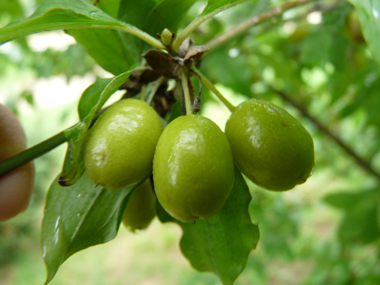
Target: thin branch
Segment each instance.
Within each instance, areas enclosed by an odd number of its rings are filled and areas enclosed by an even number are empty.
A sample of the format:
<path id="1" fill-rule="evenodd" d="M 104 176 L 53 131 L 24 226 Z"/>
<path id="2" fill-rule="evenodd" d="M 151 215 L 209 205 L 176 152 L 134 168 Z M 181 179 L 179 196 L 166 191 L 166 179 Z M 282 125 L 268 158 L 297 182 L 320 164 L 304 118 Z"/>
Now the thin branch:
<path id="1" fill-rule="evenodd" d="M 276 17 L 282 14 L 287 10 L 316 0 L 298 0 L 296 1 L 288 2 L 284 4 L 269 10 L 259 15 L 253 17 L 236 26 L 230 30 L 223 34 L 210 40 L 209 42 L 204 45 L 210 49 L 239 35 L 252 27 L 265 21 L 271 18 Z"/>
<path id="2" fill-rule="evenodd" d="M 270 89 L 277 94 L 283 99 L 299 110 L 302 114 L 305 117 L 312 121 L 318 128 L 321 131 L 340 146 L 343 150 L 355 160 L 359 166 L 367 172 L 373 175 L 380 181 L 380 173 L 375 170 L 370 164 L 370 163 L 362 158 L 352 149 L 337 136 L 334 134 L 316 118 L 309 113 L 306 109 L 291 98 L 285 93 L 279 90 L 273 88 L 269 86 Z"/>

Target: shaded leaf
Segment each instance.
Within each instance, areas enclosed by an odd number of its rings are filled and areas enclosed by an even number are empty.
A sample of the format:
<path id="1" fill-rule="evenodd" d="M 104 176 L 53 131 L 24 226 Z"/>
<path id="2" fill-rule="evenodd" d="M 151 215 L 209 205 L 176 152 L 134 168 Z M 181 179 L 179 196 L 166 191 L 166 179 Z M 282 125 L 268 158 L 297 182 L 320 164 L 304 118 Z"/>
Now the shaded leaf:
<path id="1" fill-rule="evenodd" d="M 347 0 L 353 5 L 354 5 L 357 11 L 362 28 L 363 33 L 366 41 L 372 53 L 375 60 L 380 64 L 380 43 L 377 39 L 380 32 L 380 0 L 371 0 L 367 1 L 357 0 Z"/>
<path id="2" fill-rule="evenodd" d="M 119 19 L 129 23 L 148 33 L 153 37 L 157 37 L 157 34 L 162 32 L 166 28 L 170 31 L 176 33 L 180 22 L 190 7 L 194 4 L 195 0 L 183 0 L 179 1 L 175 0 L 161 0 L 156 1 L 150 0 L 121 0 L 119 14 Z M 121 33 L 126 48 L 130 49 L 132 45 L 136 50 L 135 56 L 139 56 L 146 51 L 150 47 L 137 38 L 125 33 Z M 140 7 L 137 10 L 136 7 Z"/>
<path id="3" fill-rule="evenodd" d="M 76 41 L 84 47 L 89 55 L 94 58 L 97 63 L 105 70 L 115 75 L 120 74 L 136 66 L 140 62 L 141 56 L 134 56 L 136 53 L 134 46 L 125 47 L 120 35 L 120 31 L 101 29 L 72 29 L 65 32 L 74 37 Z"/>
<path id="4" fill-rule="evenodd" d="M 94 245 L 107 242 L 116 236 L 125 209 L 130 197 L 129 193 L 138 185 L 118 191 L 109 191 L 90 182 L 90 181 L 85 173 L 74 186 L 62 188 L 55 179 L 50 188 L 47 196 L 42 227 L 42 235 L 41 239 L 44 260 L 47 268 L 47 274 L 46 285 L 50 282 L 56 273 L 61 264 L 70 256 L 79 251 Z"/>
<path id="5" fill-rule="evenodd" d="M 353 207 L 345 212 L 345 215 L 339 227 L 338 232 L 338 236 L 342 243 L 356 243 L 367 244 L 372 242 L 376 240 L 380 237 L 380 230 L 378 218 L 379 199 L 375 200 L 367 200 L 363 202 L 357 204 Z"/>
<path id="6" fill-rule="evenodd" d="M 323 201 L 334 207 L 348 210 L 350 209 L 357 204 L 362 202 L 364 200 L 370 201 L 374 198 L 376 198 L 378 194 L 378 190 L 376 189 L 372 189 L 374 190 L 368 190 L 352 193 L 343 192 L 339 193 L 333 193 L 328 195 L 323 198 Z"/>

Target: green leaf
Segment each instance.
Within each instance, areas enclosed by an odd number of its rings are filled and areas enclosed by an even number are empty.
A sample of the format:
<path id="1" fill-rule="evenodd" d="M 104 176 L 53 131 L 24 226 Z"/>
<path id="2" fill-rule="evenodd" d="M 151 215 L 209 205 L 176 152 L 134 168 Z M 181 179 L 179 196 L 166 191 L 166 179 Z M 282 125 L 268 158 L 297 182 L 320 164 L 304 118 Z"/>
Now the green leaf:
<path id="1" fill-rule="evenodd" d="M 100 29 L 72 29 L 65 32 L 74 37 L 77 42 L 84 47 L 89 55 L 105 70 L 115 75 L 120 74 L 136 66 L 141 60 L 141 55 L 137 56 L 137 47 L 130 45 L 128 49 L 123 42 L 119 31 Z"/>
<path id="2" fill-rule="evenodd" d="M 337 193 L 333 193 L 328 195 L 323 198 L 323 201 L 327 203 L 331 206 L 342 209 L 349 210 L 357 204 L 363 201 L 370 201 L 375 198 L 376 198 L 378 194 L 378 190 L 377 189 L 374 189 L 370 190 L 366 190 L 358 192 L 353 193 L 343 192 Z"/>
<path id="3" fill-rule="evenodd" d="M 43 251 L 43 256 L 47 269 L 47 274 L 46 285 L 50 282 L 63 262 L 69 257 L 75 253 L 91 246 L 106 242 L 112 239 L 116 236 L 125 208 L 128 203 L 130 197 L 129 193 L 138 185 L 118 191 L 109 191 L 90 182 L 90 181 L 85 173 L 75 185 L 63 188 L 58 184 L 56 179 L 51 186 L 47 196 L 42 227 L 42 238 L 41 242 Z"/>
<path id="4" fill-rule="evenodd" d="M 378 40 L 378 36 L 380 33 L 380 0 L 369 0 L 365 1 L 361 0 L 347 0 L 353 5 L 354 5 L 358 13 L 359 19 L 361 23 L 363 34 L 375 60 L 380 64 L 380 43 Z"/>
<path id="5" fill-rule="evenodd" d="M 192 0 L 184 0 L 180 1 L 176 0 L 161 0 L 157 1 L 149 0 L 121 0 L 119 14 L 119 19 L 127 22 L 146 32 L 155 37 L 166 28 L 173 32 L 176 32 L 179 24 L 188 10 L 196 1 Z M 137 4 L 140 9 L 135 9 Z"/>
<path id="6" fill-rule="evenodd" d="M 122 22 L 112 17 L 93 5 L 83 0 L 72 1 L 68 0 L 45 0 L 39 7 L 34 14 L 25 20 L 8 25 L 0 30 L 0 44 L 19 37 L 43 31 L 62 29 L 72 29 L 95 28 L 111 29 L 122 30 L 142 39 L 157 48 L 164 48 L 161 42 L 133 26 Z"/>
<path id="7" fill-rule="evenodd" d="M 96 82 L 92 85 L 86 89 L 82 95 L 78 105 L 78 113 L 81 121 L 86 123 L 91 124 L 92 121 L 95 115 L 109 98 L 114 92 L 116 92 L 121 85 L 126 82 L 133 70 L 130 70 L 119 75 L 115 77 L 106 79 L 102 78 L 97 78 Z"/>
<path id="8" fill-rule="evenodd" d="M 195 0 L 184 0 L 180 1 L 174 0 L 163 0 L 159 1 L 147 0 L 121 0 L 119 14 L 119 19 L 129 23 L 155 37 L 166 28 L 173 32 L 177 32 L 178 26 L 190 7 L 194 4 Z M 148 47 L 145 43 L 135 37 L 125 33 L 121 33 L 125 45 L 127 49 L 135 48 L 135 52 L 134 57 L 140 56 L 147 51 Z M 139 9 L 135 9 L 138 5 Z"/>
<path id="9" fill-rule="evenodd" d="M 235 5 L 248 1 L 246 0 L 208 0 L 206 5 L 202 12 L 202 15 L 205 15 L 213 12 L 218 9 L 219 9 L 223 6 L 228 6 L 229 7 L 235 4 Z"/>
<path id="10" fill-rule="evenodd" d="M 105 12 L 111 16 L 115 18 L 117 18 L 120 4 L 121 0 L 99 0 L 99 7 Z"/>
<path id="11" fill-rule="evenodd" d="M 349 243 L 356 243 L 367 244 L 379 239 L 380 235 L 380 230 L 378 218 L 379 199 L 375 200 L 367 200 L 357 204 L 353 207 L 347 210 L 343 219 L 339 226 L 338 232 L 338 236 L 342 243 L 348 244 Z"/>
<path id="12" fill-rule="evenodd" d="M 232 284 L 243 270 L 246 264 L 249 253 L 256 247 L 259 239 L 259 230 L 257 225 L 252 224 L 248 210 L 251 197 L 249 190 L 242 176 L 239 171 L 235 169 L 235 179 L 232 191 L 224 207 L 214 216 L 206 220 L 202 220 L 198 219 L 195 224 L 191 223 L 179 223 L 183 230 L 183 235 L 180 243 L 182 252 L 191 263 L 194 268 L 200 271 L 212 272 L 219 276 L 224 284 Z"/>
<path id="13" fill-rule="evenodd" d="M 25 20 L 11 24 L 1 29 L 0 30 L 0 44 L 16 38 L 38 32 L 59 29 L 99 27 L 110 28 L 122 27 L 128 24 L 124 24 L 108 15 L 98 8 L 90 4 L 83 0 L 72 1 L 66 0 L 45 0 L 39 7 L 35 12 L 35 13 Z"/>

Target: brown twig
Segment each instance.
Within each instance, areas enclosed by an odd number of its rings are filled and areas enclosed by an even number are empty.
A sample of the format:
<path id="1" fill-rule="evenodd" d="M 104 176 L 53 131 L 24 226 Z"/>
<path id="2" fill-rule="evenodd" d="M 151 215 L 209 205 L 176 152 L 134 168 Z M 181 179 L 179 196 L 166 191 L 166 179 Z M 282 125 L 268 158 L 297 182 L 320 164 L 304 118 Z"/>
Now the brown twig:
<path id="1" fill-rule="evenodd" d="M 301 112 L 303 116 L 307 118 L 311 121 L 316 125 L 318 129 L 326 135 L 336 143 L 349 155 L 356 161 L 359 166 L 367 172 L 373 175 L 380 181 L 380 173 L 375 170 L 370 164 L 370 163 L 362 158 L 336 135 L 334 134 L 325 126 L 317 119 L 308 112 L 307 109 L 302 106 L 282 91 L 272 88 L 274 87 L 269 87 L 269 88 L 287 102 L 289 103 Z"/>
<path id="2" fill-rule="evenodd" d="M 299 0 L 295 1 L 289 2 L 269 10 L 259 15 L 253 17 L 236 26 L 235 27 L 219 36 L 212 39 L 204 45 L 210 49 L 222 43 L 227 41 L 232 38 L 233 38 L 249 29 L 254 26 L 263 22 L 269 19 L 280 15 L 286 11 L 297 6 L 305 4 L 316 0 Z"/>

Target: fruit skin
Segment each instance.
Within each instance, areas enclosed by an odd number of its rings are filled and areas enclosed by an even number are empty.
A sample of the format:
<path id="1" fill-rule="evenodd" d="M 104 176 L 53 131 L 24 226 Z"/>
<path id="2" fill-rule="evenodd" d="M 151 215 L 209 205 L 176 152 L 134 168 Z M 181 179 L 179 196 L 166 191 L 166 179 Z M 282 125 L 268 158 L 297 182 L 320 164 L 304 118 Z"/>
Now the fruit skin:
<path id="1" fill-rule="evenodd" d="M 310 175 L 314 166 L 314 147 L 312 138 L 305 128 L 301 125 L 299 121 L 293 117 L 285 110 L 268 102 L 261 100 L 251 99 L 240 104 L 232 113 L 226 124 L 225 132 L 231 146 L 235 162 L 240 171 L 248 177 L 251 181 L 260 186 L 269 190 L 280 191 L 285 191 L 305 182 Z"/>
<path id="2" fill-rule="evenodd" d="M 149 178 L 145 182 L 138 187 L 130 200 L 125 211 L 123 218 L 123 223 L 125 226 L 133 231 L 137 230 L 141 230 L 147 228 L 153 219 L 156 215 L 156 198 Z"/>
<path id="3" fill-rule="evenodd" d="M 159 140 L 154 157 L 153 170 L 154 186 L 158 200 L 164 209 L 173 217 L 183 222 L 194 222 L 197 218 L 206 219 L 214 215 L 221 209 L 229 195 L 233 185 L 234 175 L 234 167 L 232 153 L 226 137 L 216 124 L 207 118 L 195 115 L 187 115 L 175 119 L 166 127 Z"/>
<path id="4" fill-rule="evenodd" d="M 91 181 L 95 184 L 99 184 L 109 190 L 116 190 L 131 186 L 146 178 L 152 170 L 152 165 L 154 153 L 157 141 L 162 132 L 163 127 L 158 115 L 148 104 L 140 100 L 132 99 L 125 99 L 114 104 L 102 114 L 90 130 L 85 142 L 84 153 L 84 162 L 86 171 Z"/>
<path id="5" fill-rule="evenodd" d="M 34 185 L 35 168 L 33 161 L 26 164 L 5 175 L 0 177 L 0 222 L 8 220 L 14 217 L 25 210 L 28 206 Z M 15 114 L 5 106 L 0 104 L 0 163 L 26 149 L 26 137 L 23 128 Z"/>

